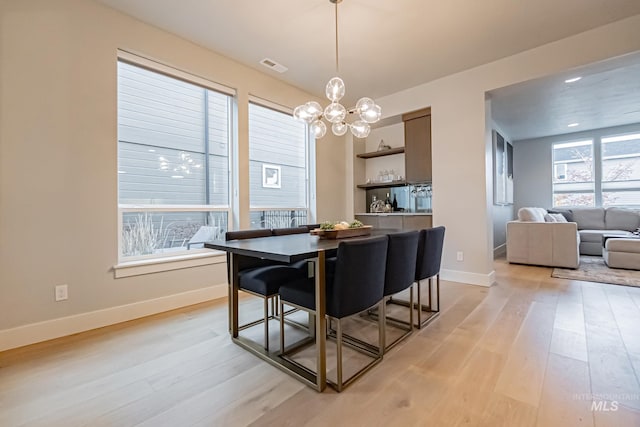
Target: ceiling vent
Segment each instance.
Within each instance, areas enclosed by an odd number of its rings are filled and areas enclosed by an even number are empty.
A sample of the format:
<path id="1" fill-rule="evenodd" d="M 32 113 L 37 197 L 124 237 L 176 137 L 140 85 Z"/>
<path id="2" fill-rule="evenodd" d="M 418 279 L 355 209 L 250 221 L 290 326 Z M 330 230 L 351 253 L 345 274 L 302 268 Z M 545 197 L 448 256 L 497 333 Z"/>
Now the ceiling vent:
<path id="1" fill-rule="evenodd" d="M 288 68 L 281 64 L 280 64 L 273 60 L 268 58 L 266 58 L 259 62 L 266 67 L 270 69 L 279 73 L 283 73 L 288 70 Z"/>

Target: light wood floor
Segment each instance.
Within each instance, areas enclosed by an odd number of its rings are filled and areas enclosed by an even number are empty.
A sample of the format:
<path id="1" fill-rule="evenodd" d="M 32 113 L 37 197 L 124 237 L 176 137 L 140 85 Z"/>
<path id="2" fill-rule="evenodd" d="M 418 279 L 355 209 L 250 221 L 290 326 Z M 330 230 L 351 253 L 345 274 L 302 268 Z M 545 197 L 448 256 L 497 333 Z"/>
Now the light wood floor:
<path id="1" fill-rule="evenodd" d="M 497 285 L 487 288 L 442 282 L 442 313 L 439 319 L 390 352 L 383 362 L 340 395 L 330 390 L 319 394 L 232 344 L 227 333 L 226 301 L 201 305 L 16 350 L 0 353 L 0 426 L 207 426 L 280 425 L 301 426 L 427 426 L 640 426 L 640 289 L 550 278 L 550 269 L 496 263 Z M 245 301 L 245 307 L 262 307 Z"/>

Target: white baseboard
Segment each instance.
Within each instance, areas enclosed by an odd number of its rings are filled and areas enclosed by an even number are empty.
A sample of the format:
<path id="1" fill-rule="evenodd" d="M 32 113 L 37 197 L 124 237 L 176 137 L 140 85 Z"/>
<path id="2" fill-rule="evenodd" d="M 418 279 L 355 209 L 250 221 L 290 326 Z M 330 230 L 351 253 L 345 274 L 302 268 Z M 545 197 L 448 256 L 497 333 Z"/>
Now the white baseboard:
<path id="1" fill-rule="evenodd" d="M 506 256 L 506 243 L 504 244 L 497 246 L 499 247 L 494 248 L 494 258 L 498 258 L 504 256 Z"/>
<path id="2" fill-rule="evenodd" d="M 171 310 L 220 298 L 227 296 L 227 283 L 158 298 L 75 315 L 21 326 L 12 329 L 0 330 L 0 351 L 7 350 L 61 337 L 115 324 Z"/>
<path id="3" fill-rule="evenodd" d="M 440 273 L 441 280 L 445 280 L 450 281 L 467 284 L 489 287 L 495 282 L 495 271 L 491 271 L 489 274 L 485 274 L 473 273 L 461 271 L 454 270 L 442 269 Z"/>

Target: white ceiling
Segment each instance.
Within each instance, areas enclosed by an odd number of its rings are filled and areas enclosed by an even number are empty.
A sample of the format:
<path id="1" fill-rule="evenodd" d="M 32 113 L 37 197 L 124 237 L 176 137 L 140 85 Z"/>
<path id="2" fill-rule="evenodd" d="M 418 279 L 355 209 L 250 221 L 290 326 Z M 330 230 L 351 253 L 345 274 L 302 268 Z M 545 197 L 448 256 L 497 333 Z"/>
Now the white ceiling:
<path id="1" fill-rule="evenodd" d="M 479 65 L 596 27 L 640 13 L 640 0 L 438 0 L 345 0 L 339 5 L 340 57 L 340 75 L 346 83 L 348 101 L 352 102 L 362 96 L 381 97 L 450 74 Z M 325 83 L 335 74 L 334 6 L 327 0 L 97 0 L 102 3 L 199 44 L 320 96 L 324 96 Z M 258 64 L 265 56 L 290 68 L 286 73 L 278 74 Z"/>
<path id="2" fill-rule="evenodd" d="M 494 120 L 511 139 L 516 140 L 563 134 L 640 122 L 640 52 L 578 68 L 558 75 L 543 78 L 491 91 L 489 95 L 492 101 L 492 116 Z M 570 84 L 564 81 L 579 76 L 583 78 Z M 567 127 L 573 123 L 579 123 L 574 127 Z"/>

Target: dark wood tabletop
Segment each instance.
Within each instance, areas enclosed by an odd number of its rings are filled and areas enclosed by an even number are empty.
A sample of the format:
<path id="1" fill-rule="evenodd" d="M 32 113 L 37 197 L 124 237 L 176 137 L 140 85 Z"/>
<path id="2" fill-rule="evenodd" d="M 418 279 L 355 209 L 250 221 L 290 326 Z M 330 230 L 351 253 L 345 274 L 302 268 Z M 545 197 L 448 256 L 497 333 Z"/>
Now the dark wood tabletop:
<path id="1" fill-rule="evenodd" d="M 306 234 L 291 234 L 293 235 L 271 236 L 258 238 L 228 241 L 219 240 L 209 241 L 204 244 L 205 248 L 221 250 L 232 253 L 265 259 L 290 263 L 317 256 L 318 251 L 325 251 L 338 248 L 340 242 L 345 240 L 360 239 L 367 237 L 356 237 L 348 239 L 321 239 L 317 236 Z M 372 229 L 372 236 L 395 233 L 401 231 L 394 229 Z"/>
<path id="2" fill-rule="evenodd" d="M 318 237 L 307 234 L 292 234 L 294 235 L 272 236 L 249 239 L 227 241 L 217 240 L 204 243 L 204 248 L 216 249 L 232 253 L 265 259 L 290 263 L 303 259 L 315 257 L 320 250 L 330 250 L 338 247 L 339 241 L 333 240 L 323 240 Z"/>

